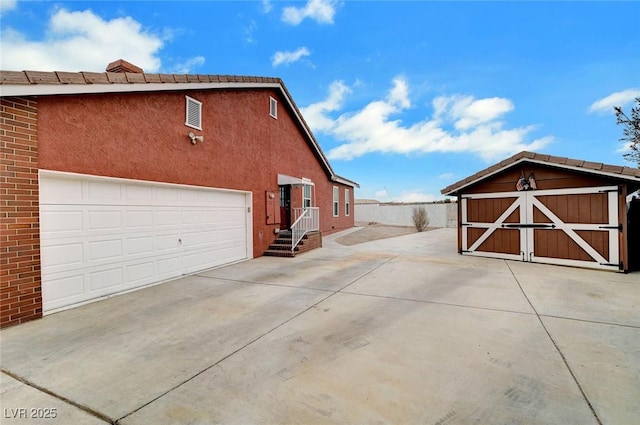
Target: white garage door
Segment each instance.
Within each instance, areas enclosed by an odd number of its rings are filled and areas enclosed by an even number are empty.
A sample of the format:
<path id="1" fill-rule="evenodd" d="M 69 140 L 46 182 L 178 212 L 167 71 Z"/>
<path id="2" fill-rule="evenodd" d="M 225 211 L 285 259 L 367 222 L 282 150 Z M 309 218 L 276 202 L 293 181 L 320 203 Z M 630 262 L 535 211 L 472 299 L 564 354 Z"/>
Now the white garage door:
<path id="1" fill-rule="evenodd" d="M 43 310 L 47 312 L 100 297 L 132 289 L 200 270 L 252 258 L 251 217 L 250 211 L 251 193 L 245 192 L 219 190 L 197 187 L 146 182 L 42 171 L 40 175 L 40 209 Z"/>

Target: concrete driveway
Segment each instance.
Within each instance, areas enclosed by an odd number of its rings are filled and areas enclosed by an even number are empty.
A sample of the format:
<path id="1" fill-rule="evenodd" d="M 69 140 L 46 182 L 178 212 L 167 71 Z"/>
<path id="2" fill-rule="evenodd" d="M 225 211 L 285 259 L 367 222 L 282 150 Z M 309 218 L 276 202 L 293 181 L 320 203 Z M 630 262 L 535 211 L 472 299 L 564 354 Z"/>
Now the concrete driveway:
<path id="1" fill-rule="evenodd" d="M 460 256 L 455 253 L 455 229 L 442 229 L 350 246 L 335 243 L 336 235 L 324 238 L 325 247 L 291 259 L 266 257 L 209 271 L 53 315 L 1 331 L 2 424 L 48 423 L 81 424 L 418 424 L 636 425 L 640 414 L 640 276 Z M 48 413 L 56 418 L 33 420 Z"/>

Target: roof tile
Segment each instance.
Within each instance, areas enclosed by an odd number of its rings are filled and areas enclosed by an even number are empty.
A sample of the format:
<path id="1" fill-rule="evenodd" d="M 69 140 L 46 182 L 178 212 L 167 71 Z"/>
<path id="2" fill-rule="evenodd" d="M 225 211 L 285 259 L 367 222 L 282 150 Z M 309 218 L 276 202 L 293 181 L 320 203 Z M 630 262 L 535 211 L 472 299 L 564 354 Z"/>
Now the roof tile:
<path id="1" fill-rule="evenodd" d="M 185 83 L 189 82 L 187 75 L 183 74 L 173 74 L 174 80 L 177 83 Z"/>
<path id="2" fill-rule="evenodd" d="M 82 72 L 83 77 L 87 84 L 107 84 L 110 82 L 109 81 L 106 74 L 102 72 L 99 73 L 95 72 Z"/>
<path id="3" fill-rule="evenodd" d="M 140 73 L 136 73 L 126 72 L 125 75 L 129 83 L 146 83 L 145 77 L 144 74 Z"/>
<path id="4" fill-rule="evenodd" d="M 31 84 L 26 74 L 22 71 L 0 71 L 0 83 L 9 84 Z"/>
<path id="5" fill-rule="evenodd" d="M 159 74 L 159 75 L 161 82 L 166 83 L 174 83 L 176 82 L 173 75 L 171 74 Z"/>
<path id="6" fill-rule="evenodd" d="M 567 160 L 565 164 L 569 166 L 582 167 L 582 166 L 585 161 L 581 160 L 567 158 Z"/>
<path id="7" fill-rule="evenodd" d="M 58 77 L 54 72 L 29 71 L 24 71 L 28 78 L 31 83 L 36 84 L 60 84 Z"/>
<path id="8" fill-rule="evenodd" d="M 567 160 L 567 158 L 565 157 L 549 156 L 548 159 L 549 162 L 552 162 L 558 164 L 565 164 Z"/>
<path id="9" fill-rule="evenodd" d="M 144 75 L 143 73 L 146 82 L 149 83 L 159 83 L 161 82 L 160 77 L 158 74 L 149 74 L 145 73 Z"/>
<path id="10" fill-rule="evenodd" d="M 54 73 L 57 75 L 59 81 L 64 84 L 86 84 L 84 77 L 81 73 L 73 72 L 65 72 L 59 71 Z"/>
<path id="11" fill-rule="evenodd" d="M 623 166 L 620 166 L 603 164 L 602 168 L 600 169 L 604 172 L 607 172 L 612 173 L 621 174 L 624 168 Z"/>
<path id="12" fill-rule="evenodd" d="M 582 168 L 584 168 L 596 170 L 601 170 L 603 166 L 603 164 L 601 163 L 592 162 L 588 161 L 585 161 L 582 166 Z"/>
<path id="13" fill-rule="evenodd" d="M 108 79 L 110 83 L 128 83 L 126 76 L 126 74 L 122 73 L 107 72 L 106 74 Z"/>

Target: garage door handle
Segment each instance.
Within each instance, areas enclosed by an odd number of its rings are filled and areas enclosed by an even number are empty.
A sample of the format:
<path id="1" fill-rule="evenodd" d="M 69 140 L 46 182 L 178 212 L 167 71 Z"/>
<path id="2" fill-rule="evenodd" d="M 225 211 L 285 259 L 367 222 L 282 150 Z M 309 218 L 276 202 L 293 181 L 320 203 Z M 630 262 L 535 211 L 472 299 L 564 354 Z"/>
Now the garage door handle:
<path id="1" fill-rule="evenodd" d="M 616 229 L 622 232 L 622 224 L 620 224 L 616 226 L 614 225 L 606 226 L 608 225 L 600 226 L 599 225 L 599 229 Z"/>

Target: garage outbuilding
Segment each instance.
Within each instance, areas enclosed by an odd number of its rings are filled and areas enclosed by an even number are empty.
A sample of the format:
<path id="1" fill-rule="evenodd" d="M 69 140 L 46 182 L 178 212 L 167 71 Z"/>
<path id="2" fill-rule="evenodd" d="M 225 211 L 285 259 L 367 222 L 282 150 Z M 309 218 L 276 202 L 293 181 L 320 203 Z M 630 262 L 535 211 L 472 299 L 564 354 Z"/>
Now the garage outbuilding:
<path id="1" fill-rule="evenodd" d="M 596 163 L 529 152 L 522 152 L 462 180 L 442 190 L 443 194 L 458 197 L 458 249 L 461 254 L 619 271 L 630 271 L 637 267 L 638 247 L 629 241 L 633 237 L 629 230 L 639 226 L 630 218 L 639 216 L 629 210 L 638 207 L 629 196 L 640 188 L 640 169 Z"/>

